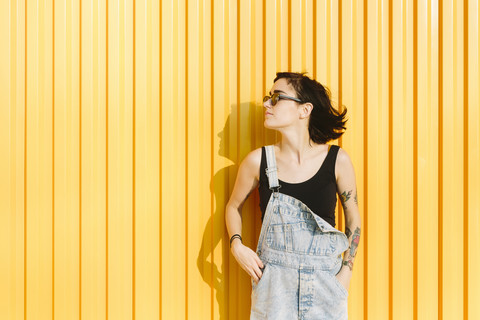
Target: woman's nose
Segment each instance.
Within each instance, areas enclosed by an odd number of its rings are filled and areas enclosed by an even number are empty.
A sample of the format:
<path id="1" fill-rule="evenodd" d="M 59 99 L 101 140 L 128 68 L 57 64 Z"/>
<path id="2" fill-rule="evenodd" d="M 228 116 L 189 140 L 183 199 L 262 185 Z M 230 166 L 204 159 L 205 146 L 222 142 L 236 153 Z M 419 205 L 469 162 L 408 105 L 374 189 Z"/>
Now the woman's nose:
<path id="1" fill-rule="evenodd" d="M 264 107 L 269 109 L 272 108 L 271 101 L 271 99 L 266 100 L 268 101 L 263 102 L 263 105 Z"/>

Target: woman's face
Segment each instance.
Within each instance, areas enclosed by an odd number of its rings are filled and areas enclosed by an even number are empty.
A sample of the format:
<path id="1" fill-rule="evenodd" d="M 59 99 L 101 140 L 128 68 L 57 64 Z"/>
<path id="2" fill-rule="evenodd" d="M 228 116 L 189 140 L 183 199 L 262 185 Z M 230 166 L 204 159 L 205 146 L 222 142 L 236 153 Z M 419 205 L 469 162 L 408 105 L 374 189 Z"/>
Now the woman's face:
<path id="1" fill-rule="evenodd" d="M 264 127 L 271 129 L 278 129 L 298 125 L 300 118 L 300 114 L 299 109 L 300 103 L 289 99 L 279 99 L 276 104 L 272 107 L 272 98 L 263 103 L 265 110 L 265 116 Z M 275 93 L 295 98 L 298 98 L 295 91 L 284 77 L 275 82 L 269 94 L 270 96 Z"/>

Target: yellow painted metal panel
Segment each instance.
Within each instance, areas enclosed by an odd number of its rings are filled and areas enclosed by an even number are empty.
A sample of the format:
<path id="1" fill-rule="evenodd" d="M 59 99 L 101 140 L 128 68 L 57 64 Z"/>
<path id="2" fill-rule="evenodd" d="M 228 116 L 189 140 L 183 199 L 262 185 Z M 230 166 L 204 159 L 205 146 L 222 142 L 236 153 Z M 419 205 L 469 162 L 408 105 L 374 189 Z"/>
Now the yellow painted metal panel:
<path id="1" fill-rule="evenodd" d="M 105 318 L 107 313 L 107 181 L 108 175 L 106 162 L 108 157 L 107 126 L 107 69 L 107 10 L 106 3 L 101 2 L 96 5 L 90 2 L 82 2 L 81 37 L 81 78 L 81 133 L 81 190 L 81 250 L 80 254 L 81 266 L 80 299 L 79 304 L 81 312 L 79 318 L 86 319 Z"/>
<path id="2" fill-rule="evenodd" d="M 53 271 L 53 315 L 58 318 L 75 318 L 79 313 L 79 282 L 80 262 L 79 247 L 80 235 L 79 176 L 80 172 L 79 141 L 79 89 L 79 60 L 79 14 L 78 3 L 66 2 L 54 2 L 53 31 L 54 51 L 53 68 L 53 143 L 53 212 Z"/>
<path id="3" fill-rule="evenodd" d="M 418 173 L 416 182 L 418 203 L 416 221 L 417 225 L 416 238 L 417 236 L 416 270 L 417 280 L 416 285 L 417 299 L 416 303 L 418 319 L 431 317 L 438 318 L 438 196 L 437 188 L 438 184 L 438 88 L 438 34 L 435 21 L 438 14 L 437 8 L 429 1 L 422 1 L 418 3 L 417 20 L 417 49 L 418 61 L 417 77 L 418 86 L 417 111 L 418 117 L 417 126 L 418 130 L 417 139 L 418 158 L 417 163 Z"/>
<path id="4" fill-rule="evenodd" d="M 160 172 L 159 163 L 160 159 L 159 148 L 160 144 L 159 103 L 159 38 L 158 34 L 159 22 L 159 3 L 155 1 L 136 1 L 135 18 L 135 116 L 135 234 L 135 317 L 139 319 L 158 319 L 160 315 L 160 232 L 160 217 L 159 210 L 160 202 L 159 177 Z"/>
<path id="5" fill-rule="evenodd" d="M 367 318 L 384 319 L 389 317 L 389 298 L 390 294 L 389 271 L 389 225 L 391 217 L 390 207 L 389 172 L 390 161 L 389 152 L 389 130 L 388 69 L 388 7 L 386 1 L 368 1 L 368 43 L 368 56 L 367 60 L 368 86 L 367 92 L 368 96 L 367 115 L 367 136 L 364 141 L 367 145 L 367 168 L 368 172 L 367 183 L 367 207 L 366 211 L 367 219 L 365 226 L 364 240 L 369 249 L 366 256 L 367 264 L 367 293 L 366 314 Z"/>
<path id="6" fill-rule="evenodd" d="M 390 311 L 394 319 L 406 319 L 413 318 L 413 300 L 411 299 L 413 291 L 413 221 L 414 217 L 412 188 L 413 182 L 413 152 L 414 148 L 413 137 L 413 103 L 412 88 L 413 78 L 411 70 L 413 47 L 413 40 L 411 35 L 413 11 L 409 12 L 412 6 L 410 2 L 393 2 L 390 9 L 389 20 L 390 26 L 389 45 L 391 52 L 390 58 L 389 91 L 391 91 L 389 105 L 391 112 L 391 140 L 389 144 L 392 161 L 390 165 L 391 179 L 389 188 L 392 214 L 391 226 L 389 231 L 391 244 L 389 252 L 391 264 L 389 268 L 392 290 L 392 304 Z"/>
<path id="7" fill-rule="evenodd" d="M 468 198 L 468 206 L 466 206 L 467 214 L 467 226 L 463 232 L 467 232 L 466 242 L 468 247 L 464 253 L 468 255 L 466 266 L 468 271 L 466 283 L 463 284 L 467 286 L 467 292 L 468 297 L 464 297 L 464 303 L 467 302 L 468 306 L 466 311 L 468 319 L 472 319 L 480 313 L 480 307 L 477 302 L 480 298 L 480 274 L 474 270 L 480 265 L 480 247 L 474 244 L 480 243 L 480 213 L 480 198 L 477 196 L 480 189 L 480 148 L 477 147 L 480 145 L 480 85 L 479 40 L 479 22 L 480 8 L 477 1 L 468 1 L 468 13 L 466 17 L 467 21 L 467 36 L 466 43 L 468 47 L 467 54 L 467 79 L 468 85 L 466 85 L 468 100 L 468 104 L 466 110 L 468 113 L 466 136 L 468 143 L 466 150 L 469 155 L 465 157 L 468 162 L 467 169 L 468 174 L 465 178 L 467 179 L 466 190 L 464 190 Z"/>
<path id="8" fill-rule="evenodd" d="M 441 28 L 443 37 L 442 58 L 440 67 L 443 73 L 441 85 L 443 89 L 439 98 L 443 100 L 440 106 L 442 116 L 440 120 L 441 128 L 440 152 L 441 158 L 439 175 L 441 179 L 439 185 L 441 189 L 440 215 L 442 223 L 441 240 L 441 276 L 440 280 L 442 297 L 439 302 L 445 319 L 463 317 L 463 257 L 464 253 L 463 246 L 463 178 L 463 108 L 463 38 L 459 32 L 462 28 L 463 24 L 457 15 L 462 14 L 461 2 L 453 1 L 443 1 L 442 20 Z"/>
<path id="9" fill-rule="evenodd" d="M 14 319 L 23 316 L 23 216 L 18 213 L 23 211 L 23 182 L 21 178 L 23 174 L 23 148 L 20 147 L 24 139 L 23 132 L 24 110 L 22 106 L 24 94 L 23 79 L 24 50 L 23 43 L 24 31 L 22 17 L 24 16 L 22 4 L 3 2 L 0 5 L 0 51 L 0 94 L 2 98 L 0 105 L 0 149 L 2 153 L 0 160 L 0 268 L 0 316 L 6 319 Z"/>
<path id="10" fill-rule="evenodd" d="M 342 98 L 341 105 L 347 108 L 347 129 L 345 133 L 341 138 L 341 144 L 343 149 L 347 150 L 355 166 L 355 171 L 357 188 L 361 219 L 365 222 L 365 194 L 363 188 L 365 181 L 364 171 L 360 169 L 364 167 L 365 146 L 357 142 L 360 137 L 364 136 L 364 129 L 365 131 L 363 108 L 365 108 L 364 101 L 364 86 L 363 79 L 365 71 L 363 51 L 364 47 L 364 43 L 362 38 L 363 22 L 363 5 L 359 5 L 354 1 L 342 1 L 342 16 L 352 18 L 348 19 L 343 18 L 341 22 L 342 36 L 342 65 L 341 76 L 342 80 L 341 84 Z M 365 252 L 364 246 L 359 246 L 355 262 L 355 274 L 360 276 L 353 276 L 349 290 L 349 313 L 352 315 L 357 315 L 361 317 L 364 311 L 365 296 L 364 292 L 365 288 Z M 338 227 L 342 228 L 341 224 L 344 223 L 338 213 L 337 220 Z M 336 101 L 337 105 L 341 101 Z"/>
<path id="11" fill-rule="evenodd" d="M 296 72 L 302 72 L 304 63 L 303 58 L 303 53 L 305 52 L 304 43 L 302 43 L 302 25 L 305 23 L 304 12 L 301 7 L 305 5 L 305 1 L 302 0 L 298 1 L 292 1 L 290 0 L 288 4 L 289 8 L 288 15 L 289 13 L 289 27 L 288 31 L 289 43 L 289 69 Z"/>
<path id="12" fill-rule="evenodd" d="M 186 8 L 184 2 L 170 1 L 162 1 L 162 30 L 165 40 L 162 35 L 162 73 L 166 76 L 162 76 L 162 187 L 162 298 L 162 318 L 186 318 L 187 306 L 187 286 L 186 227 L 186 186 L 185 129 L 186 88 L 185 77 L 188 71 L 185 67 L 186 44 L 185 16 Z"/>
<path id="13" fill-rule="evenodd" d="M 0 47 L 2 92 L 0 142 L 4 156 L 0 161 L 0 212 L 1 238 L 0 313 L 1 319 L 98 319 L 182 319 L 248 319 L 250 303 L 250 280 L 230 253 L 223 212 L 236 178 L 239 163 L 251 150 L 276 141 L 279 135 L 263 128 L 262 96 L 270 91 L 276 71 L 305 71 L 330 88 L 334 104 L 347 107 L 347 133 L 331 144 L 339 144 L 349 153 L 355 166 L 363 232 L 349 295 L 349 316 L 354 319 L 457 318 L 473 319 L 479 312 L 480 278 L 475 270 L 478 265 L 480 167 L 478 1 L 389 1 L 273 0 L 257 1 L 139 0 L 19 2 L 12 0 L 1 3 Z M 261 226 L 258 194 L 254 192 L 243 207 L 243 241 L 254 250 Z M 343 211 L 337 207 L 337 228 L 344 229 Z"/>
<path id="14" fill-rule="evenodd" d="M 53 173 L 52 138 L 52 88 L 52 2 L 40 1 L 37 6 L 32 2 L 26 2 L 26 17 L 26 66 L 27 70 L 26 81 L 26 140 L 25 151 L 26 155 L 25 172 L 25 213 L 26 217 L 25 224 L 25 276 L 26 288 L 24 305 L 26 317 L 51 318 L 53 313 L 53 232 L 53 193 L 52 182 Z"/>
<path id="15" fill-rule="evenodd" d="M 109 318 L 120 319 L 132 318 L 133 313 L 133 291 L 134 279 L 132 259 L 133 253 L 133 225 L 134 211 L 132 193 L 133 195 L 133 120 L 134 106 L 132 84 L 133 86 L 133 27 L 132 2 L 122 1 L 108 1 L 108 54 L 107 58 L 108 68 L 108 103 L 107 108 L 108 112 L 107 149 L 108 154 L 107 169 L 108 175 L 107 186 L 107 242 L 107 286 L 108 297 L 107 302 L 107 314 Z"/>
<path id="16" fill-rule="evenodd" d="M 302 5 L 302 14 L 304 17 L 304 22 L 302 25 L 302 34 L 301 32 L 303 50 L 302 55 L 302 71 L 310 71 L 310 76 L 312 76 L 313 68 L 313 58 L 314 54 L 313 50 L 314 40 L 314 19 L 315 15 L 313 10 L 314 6 L 314 1 L 306 0 Z"/>

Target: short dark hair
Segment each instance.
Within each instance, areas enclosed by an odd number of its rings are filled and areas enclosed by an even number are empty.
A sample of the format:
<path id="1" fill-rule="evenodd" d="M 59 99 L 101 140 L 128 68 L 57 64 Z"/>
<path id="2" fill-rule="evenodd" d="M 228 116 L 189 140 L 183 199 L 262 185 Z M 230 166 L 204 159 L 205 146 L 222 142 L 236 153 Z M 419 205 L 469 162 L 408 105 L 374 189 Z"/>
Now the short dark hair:
<path id="1" fill-rule="evenodd" d="M 303 73 L 283 72 L 278 72 L 274 80 L 274 84 L 278 80 L 284 78 L 292 86 L 296 93 L 298 98 L 305 103 L 310 102 L 313 106 L 309 121 L 308 128 L 310 139 L 316 143 L 322 144 L 340 137 L 346 129 L 345 125 L 348 119 L 345 119 L 347 110 L 345 107 L 342 113 L 338 112 L 332 105 L 331 100 L 331 94 L 329 89 L 318 82 L 310 78 Z"/>

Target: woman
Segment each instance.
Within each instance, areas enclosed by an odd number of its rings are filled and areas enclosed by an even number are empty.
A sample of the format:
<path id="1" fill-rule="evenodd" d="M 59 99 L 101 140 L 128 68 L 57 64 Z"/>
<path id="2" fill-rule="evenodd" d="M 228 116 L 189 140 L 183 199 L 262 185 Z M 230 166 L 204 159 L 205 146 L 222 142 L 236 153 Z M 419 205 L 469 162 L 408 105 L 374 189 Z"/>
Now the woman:
<path id="1" fill-rule="evenodd" d="M 277 73 L 270 95 L 264 98 L 265 116 L 264 127 L 280 131 L 282 140 L 274 145 L 260 148 L 249 153 L 240 165 L 233 191 L 226 207 L 226 223 L 230 239 L 231 252 L 239 264 L 252 277 L 252 296 L 251 319 L 347 319 L 347 299 L 354 259 L 359 241 L 361 222 L 358 207 L 354 168 L 347 153 L 337 146 L 326 144 L 331 140 L 336 139 L 343 134 L 346 110 L 341 114 L 332 107 L 328 90 L 319 83 L 301 73 Z M 262 226 L 256 252 L 243 245 L 241 237 L 242 220 L 241 209 L 246 197 L 258 186 L 259 190 Z M 335 209 L 337 191 L 344 209 L 346 229 L 345 233 L 335 229 Z"/>

